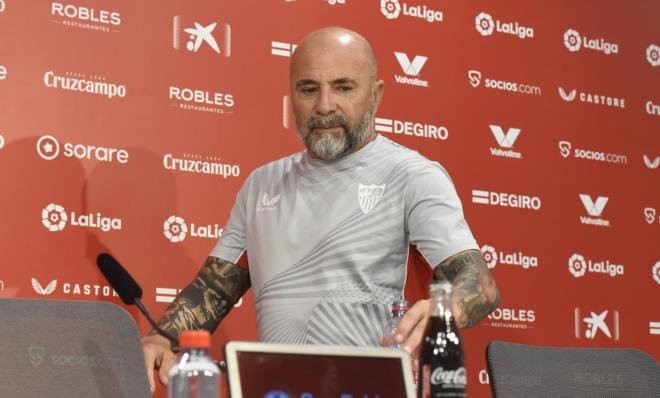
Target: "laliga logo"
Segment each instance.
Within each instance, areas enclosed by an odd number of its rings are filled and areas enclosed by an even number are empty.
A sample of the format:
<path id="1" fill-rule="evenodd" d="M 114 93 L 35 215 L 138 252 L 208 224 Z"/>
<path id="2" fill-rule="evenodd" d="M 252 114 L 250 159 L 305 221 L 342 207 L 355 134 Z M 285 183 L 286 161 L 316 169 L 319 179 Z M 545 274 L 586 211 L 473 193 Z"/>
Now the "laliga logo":
<path id="1" fill-rule="evenodd" d="M 401 7 L 398 0 L 381 0 L 380 4 L 380 8 L 383 15 L 388 19 L 397 19 L 401 11 Z"/>
<path id="2" fill-rule="evenodd" d="M 175 215 L 171 215 L 164 223 L 164 236 L 170 241 L 174 243 L 182 242 L 185 238 L 187 234 L 188 230 L 187 226 L 183 218 Z"/>
<path id="3" fill-rule="evenodd" d="M 569 270 L 574 277 L 581 277 L 585 275 L 587 269 L 587 265 L 585 260 L 583 256 L 578 254 L 573 254 L 569 259 Z"/>
<path id="4" fill-rule="evenodd" d="M 567 49 L 572 52 L 576 52 L 580 50 L 582 44 L 582 40 L 579 33 L 572 29 L 568 29 L 564 34 L 563 39 L 564 37 L 564 44 Z"/>
<path id="5" fill-rule="evenodd" d="M 583 277 L 588 270 L 591 273 L 598 273 L 609 274 L 610 277 L 615 277 L 624 274 L 624 267 L 623 265 L 611 263 L 607 260 L 606 261 L 594 262 L 590 260 L 586 260 L 582 255 L 575 253 L 569 258 L 568 263 L 570 273 L 576 278 Z"/>
<path id="6" fill-rule="evenodd" d="M 405 16 L 420 18 L 425 20 L 430 23 L 435 22 L 442 22 L 443 18 L 443 12 L 427 8 L 427 6 L 410 6 L 406 3 L 400 4 L 398 0 L 381 0 L 380 5 L 381 13 L 389 20 L 397 19 L 401 13 Z"/>
<path id="7" fill-rule="evenodd" d="M 100 213 L 90 214 L 78 214 L 71 212 L 69 217 L 62 205 L 51 203 L 42 210 L 42 225 L 51 232 L 58 232 L 63 230 L 70 218 L 71 225 L 76 226 L 100 229 L 105 232 L 112 230 L 121 230 L 122 219 L 106 217 Z"/>
<path id="8" fill-rule="evenodd" d="M 650 65 L 654 67 L 660 65 L 660 48 L 658 45 L 652 44 L 647 48 L 646 53 L 646 57 Z"/>
<path id="9" fill-rule="evenodd" d="M 68 220 L 66 213 L 63 207 L 56 204 L 52 203 L 42 210 L 42 223 L 49 231 L 53 232 L 57 232 L 63 230 Z"/>
<path id="10" fill-rule="evenodd" d="M 163 225 L 163 232 L 165 237 L 172 243 L 178 243 L 184 241 L 189 231 L 187 224 L 183 218 L 175 215 L 173 215 L 166 219 Z M 208 225 L 196 226 L 193 222 L 190 225 L 190 237 L 202 238 L 217 239 L 221 236 L 223 229 L 216 224 L 212 225 Z"/>
<path id="11" fill-rule="evenodd" d="M 563 38 L 565 47 L 571 52 L 577 52 L 583 47 L 585 48 L 602 52 L 608 55 L 611 54 L 618 54 L 618 45 L 614 43 L 610 43 L 601 38 L 599 39 L 591 39 L 585 36 L 581 36 L 579 32 L 573 29 L 568 29 L 564 34 Z"/>
<path id="12" fill-rule="evenodd" d="M 493 20 L 491 16 L 484 12 L 482 12 L 476 17 L 475 22 L 477 31 L 483 36 L 488 36 L 492 34 L 494 30 L 495 25 Z"/>
<path id="13" fill-rule="evenodd" d="M 489 269 L 494 269 L 497 264 L 498 257 L 497 254 L 496 250 L 492 247 L 487 245 L 485 245 L 480 248 L 483 254 L 483 255 Z"/>

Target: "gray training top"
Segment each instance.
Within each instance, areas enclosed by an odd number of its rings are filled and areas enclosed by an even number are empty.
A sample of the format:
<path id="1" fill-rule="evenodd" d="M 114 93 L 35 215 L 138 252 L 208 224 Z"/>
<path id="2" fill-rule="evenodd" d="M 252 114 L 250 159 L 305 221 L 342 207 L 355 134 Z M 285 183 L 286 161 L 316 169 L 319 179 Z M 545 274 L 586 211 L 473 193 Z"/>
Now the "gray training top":
<path id="1" fill-rule="evenodd" d="M 247 249 L 250 275 L 256 305 L 258 330 L 262 341 L 298 344 L 375 345 L 383 333 L 393 299 L 402 297 L 405 283 L 409 244 L 413 244 L 431 265 L 435 266 L 453 254 L 478 247 L 464 218 L 461 204 L 450 178 L 442 166 L 380 135 L 359 151 L 334 161 L 315 160 L 304 151 L 267 164 L 255 170 L 248 178 L 238 194 L 228 222 L 220 239 L 210 255 L 235 263 Z"/>

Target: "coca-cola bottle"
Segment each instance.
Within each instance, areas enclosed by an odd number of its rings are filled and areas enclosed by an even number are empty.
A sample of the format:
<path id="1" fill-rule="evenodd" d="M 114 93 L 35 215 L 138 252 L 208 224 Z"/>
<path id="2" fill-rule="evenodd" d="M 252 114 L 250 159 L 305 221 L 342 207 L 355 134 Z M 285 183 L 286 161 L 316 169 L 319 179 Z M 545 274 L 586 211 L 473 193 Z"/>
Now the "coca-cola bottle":
<path id="1" fill-rule="evenodd" d="M 464 365 L 463 352 L 459 334 L 451 312 L 452 307 L 451 300 L 452 286 L 450 282 L 444 281 L 438 281 L 430 284 L 429 290 L 431 296 L 433 311 L 426 327 L 419 363 L 417 398 L 466 397 L 466 370 Z"/>

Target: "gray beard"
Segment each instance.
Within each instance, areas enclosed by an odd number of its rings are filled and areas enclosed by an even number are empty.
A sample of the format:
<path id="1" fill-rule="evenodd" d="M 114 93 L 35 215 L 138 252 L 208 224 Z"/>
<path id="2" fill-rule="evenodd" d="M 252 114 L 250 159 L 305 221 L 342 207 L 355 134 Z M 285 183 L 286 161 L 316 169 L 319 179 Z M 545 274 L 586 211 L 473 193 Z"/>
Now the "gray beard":
<path id="1" fill-rule="evenodd" d="M 296 125 L 297 131 L 306 148 L 320 158 L 326 160 L 334 160 L 342 157 L 356 148 L 360 147 L 368 141 L 372 129 L 373 119 L 375 111 L 373 102 L 370 102 L 369 106 L 358 125 L 353 128 L 351 128 L 346 120 L 341 116 L 333 113 L 326 116 L 313 116 L 305 126 L 297 118 Z M 324 127 L 334 125 L 339 125 L 343 131 L 341 135 L 331 134 L 321 134 L 312 132 L 315 127 Z"/>

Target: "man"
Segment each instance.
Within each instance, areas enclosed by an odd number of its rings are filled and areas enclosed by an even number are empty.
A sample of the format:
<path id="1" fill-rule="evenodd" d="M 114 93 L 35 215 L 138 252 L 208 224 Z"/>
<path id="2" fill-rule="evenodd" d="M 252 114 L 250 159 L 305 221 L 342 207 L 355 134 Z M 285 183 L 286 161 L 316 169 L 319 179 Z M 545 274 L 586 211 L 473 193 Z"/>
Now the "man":
<path id="1" fill-rule="evenodd" d="M 175 336 L 183 330 L 204 328 L 213 331 L 239 298 L 252 286 L 254 293 L 260 339 L 264 341 L 309 344 L 389 345 L 396 341 L 414 355 L 418 352 L 430 304 L 428 300 L 417 302 L 400 322 L 396 335 L 382 336 L 392 301 L 403 294 L 409 244 L 414 244 L 434 268 L 434 278 L 451 280 L 455 288 L 454 311 L 458 327 L 472 326 L 497 306 L 500 294 L 464 219 L 461 205 L 450 179 L 440 165 L 375 133 L 374 116 L 383 94 L 384 81 L 378 80 L 375 55 L 369 43 L 357 33 L 341 28 L 323 28 L 304 37 L 290 61 L 290 89 L 298 133 L 307 150 L 260 167 L 249 176 L 238 195 L 228 223 L 220 239 L 194 281 L 182 291 L 160 320 L 160 326 Z M 160 380 L 165 383 L 174 357 L 167 340 L 153 332 L 142 340 L 152 388 L 154 367 L 160 369 Z M 246 250 L 249 255 L 249 267 L 239 265 Z"/>

